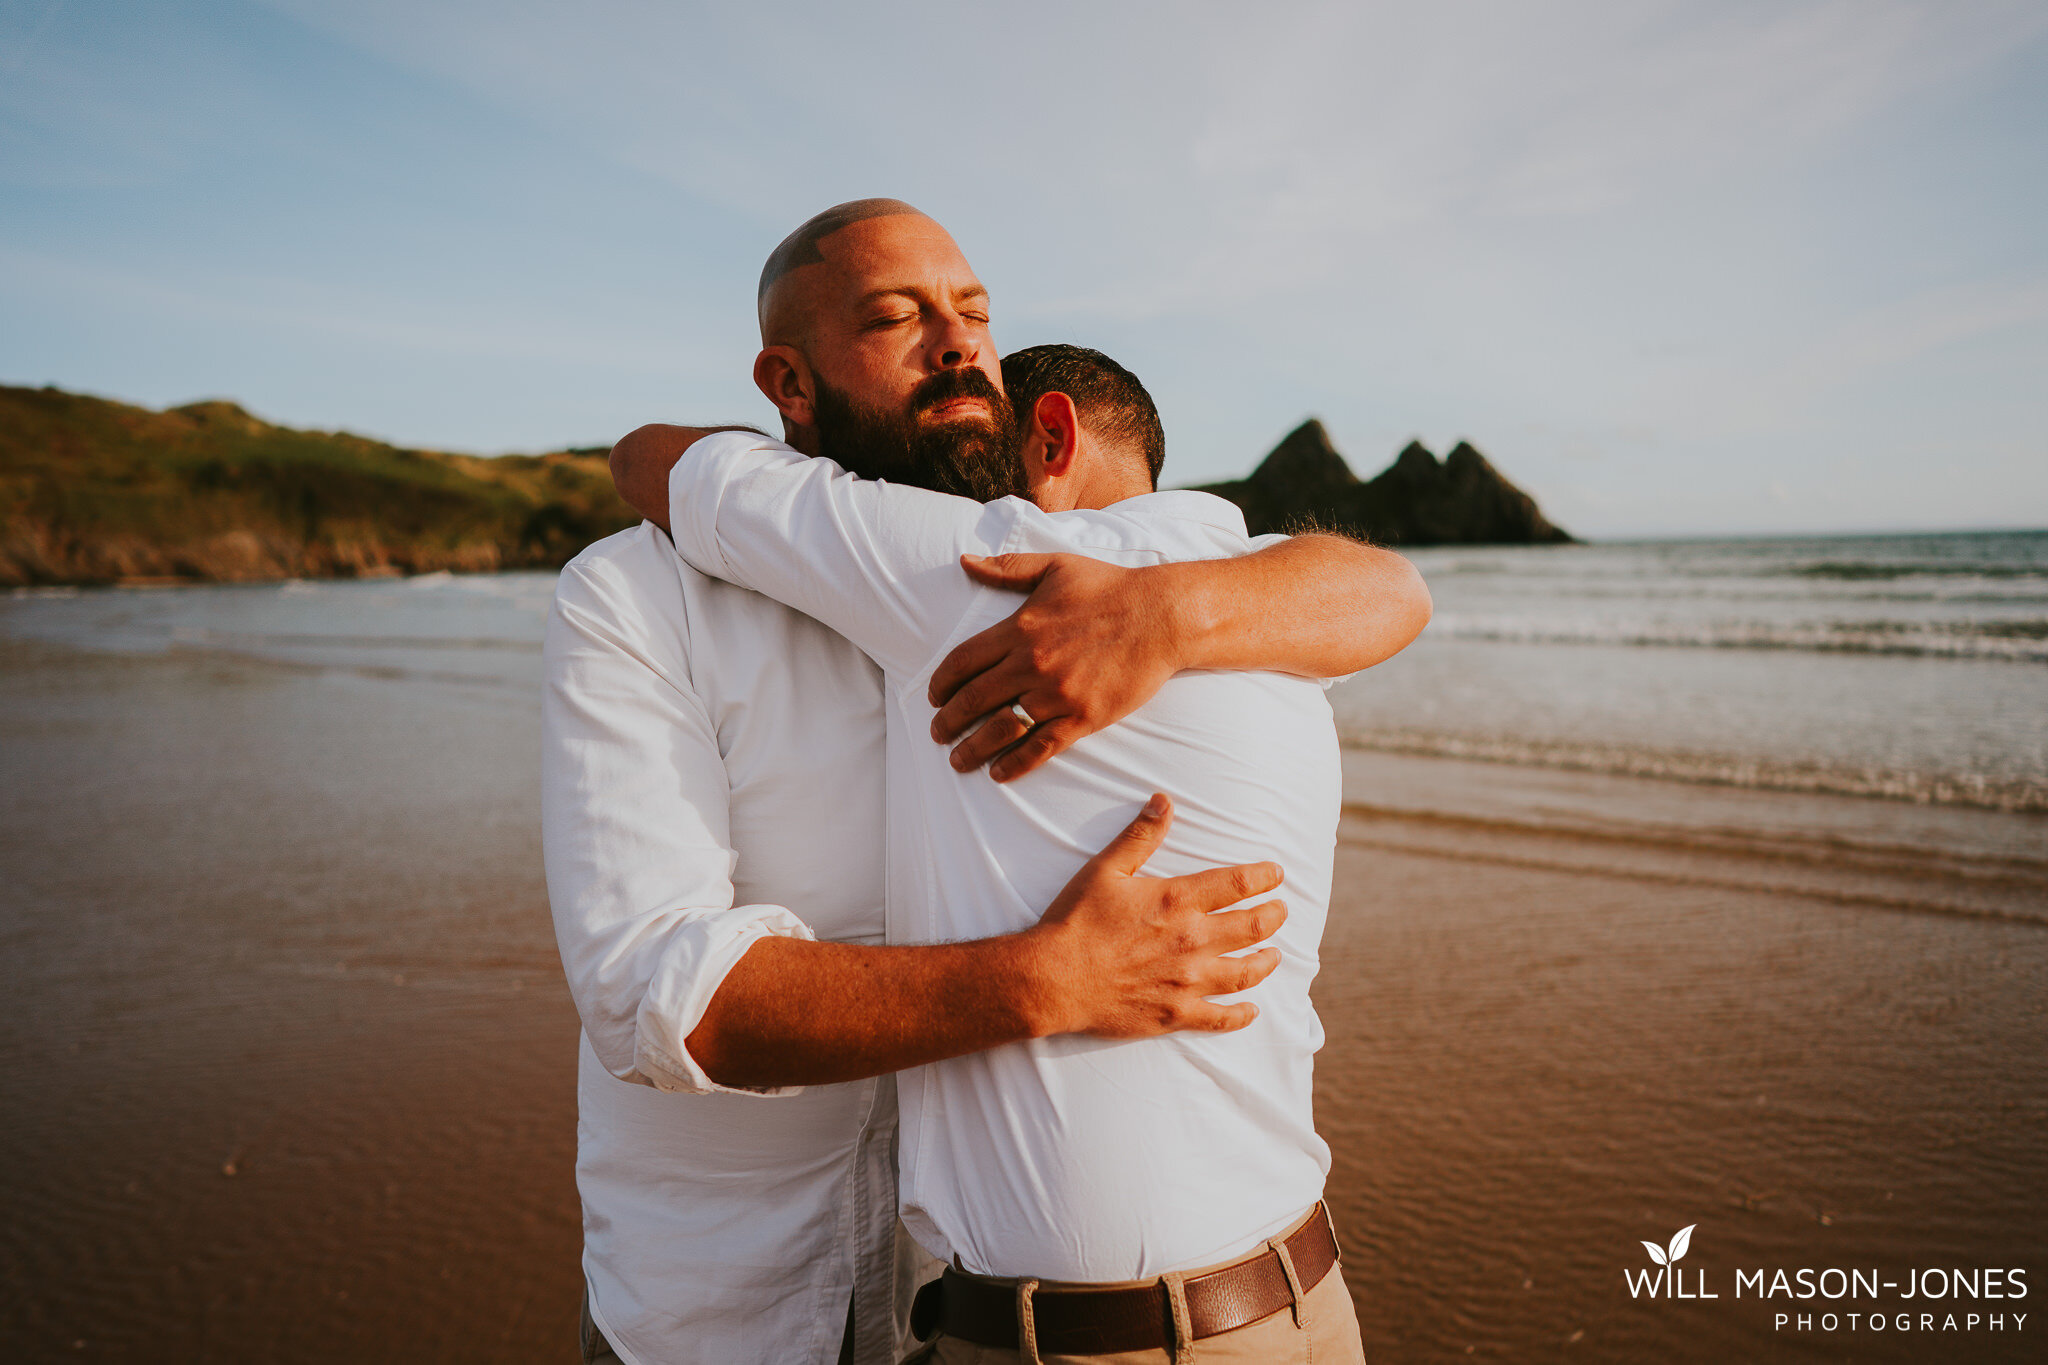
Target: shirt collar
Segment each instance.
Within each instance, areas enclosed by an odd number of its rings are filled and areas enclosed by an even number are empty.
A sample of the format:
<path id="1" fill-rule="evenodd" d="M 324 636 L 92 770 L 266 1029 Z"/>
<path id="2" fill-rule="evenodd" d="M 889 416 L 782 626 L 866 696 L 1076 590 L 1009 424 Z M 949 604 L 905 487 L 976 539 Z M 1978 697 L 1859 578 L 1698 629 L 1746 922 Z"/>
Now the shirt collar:
<path id="1" fill-rule="evenodd" d="M 1103 510 L 1140 519 L 1159 519 L 1192 522 L 1243 537 L 1248 535 L 1243 512 L 1236 504 L 1215 494 L 1194 490 L 1162 490 L 1124 499 Z"/>

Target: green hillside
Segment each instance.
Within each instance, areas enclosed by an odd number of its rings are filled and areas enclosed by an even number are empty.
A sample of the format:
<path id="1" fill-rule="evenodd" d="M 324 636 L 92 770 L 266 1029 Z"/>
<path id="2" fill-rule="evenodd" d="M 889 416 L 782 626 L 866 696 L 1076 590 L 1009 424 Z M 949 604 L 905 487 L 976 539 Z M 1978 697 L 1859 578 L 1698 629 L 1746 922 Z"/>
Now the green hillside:
<path id="1" fill-rule="evenodd" d="M 222 581 L 558 566 L 588 543 L 639 520 L 613 492 L 602 449 L 486 458 L 407 449 L 348 434 L 304 431 L 272 425 L 227 402 L 202 402 L 160 412 L 60 390 L 0 386 L 0 586 L 178 579 Z"/>

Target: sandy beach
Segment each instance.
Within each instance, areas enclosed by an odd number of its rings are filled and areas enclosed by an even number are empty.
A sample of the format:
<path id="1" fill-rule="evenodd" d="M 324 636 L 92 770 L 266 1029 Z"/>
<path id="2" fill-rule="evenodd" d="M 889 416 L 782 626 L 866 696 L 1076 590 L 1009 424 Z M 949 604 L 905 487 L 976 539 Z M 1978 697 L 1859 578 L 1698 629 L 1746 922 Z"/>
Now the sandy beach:
<path id="1" fill-rule="evenodd" d="M 545 576 L 335 587 L 315 634 L 279 587 L 98 594 L 59 604 L 123 650 L 82 649 L 17 602 L 0 664 L 0 942 L 5 942 L 6 1220 L 0 1352 L 10 1359 L 559 1361 L 571 1348 L 579 1284 L 572 1075 L 576 1027 L 556 963 L 540 873 L 535 796 L 538 652 L 520 641 L 548 596 Z M 2027 1300 L 1937 1305 L 2007 1317 L 2001 1331 L 1776 1328 L 1774 1312 L 1867 1311 L 1869 1303 L 1769 1303 L 1732 1296 L 1738 1270 L 2042 1267 L 2048 1212 L 2048 930 L 2040 816 L 1353 750 L 1337 890 L 1317 995 L 1330 1037 L 1318 1070 L 1320 1123 L 1336 1154 L 1331 1187 L 1372 1360 L 1992 1360 L 2037 1358 Z M 1631 1298 L 1623 1272 L 1654 1268 L 1640 1245 L 1695 1227 L 1682 1267 L 1718 1299 Z M 160 649 L 133 644 L 165 612 L 180 620 Z M 193 626 L 200 605 L 243 622 Z"/>
<path id="2" fill-rule="evenodd" d="M 254 1360 L 550 1360 L 573 1348 L 579 1229 L 573 1179 L 575 1022 L 554 952 L 539 864 L 532 699 L 483 684 L 405 685 L 391 679 L 208 656 L 141 658 L 74 654 L 11 643 L 0 677 L 4 719 L 5 1044 L 6 1298 L 0 1353 L 9 1359 Z"/>

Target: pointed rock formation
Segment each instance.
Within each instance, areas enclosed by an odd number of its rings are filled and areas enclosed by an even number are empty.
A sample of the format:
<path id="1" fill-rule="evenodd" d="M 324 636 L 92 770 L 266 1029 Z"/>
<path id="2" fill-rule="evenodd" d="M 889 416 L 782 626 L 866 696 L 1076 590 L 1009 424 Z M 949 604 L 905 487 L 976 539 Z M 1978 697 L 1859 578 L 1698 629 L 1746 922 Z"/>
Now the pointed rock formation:
<path id="1" fill-rule="evenodd" d="M 1252 480 L 1270 486 L 1295 488 L 1305 494 L 1340 496 L 1358 485 L 1359 480 L 1334 446 L 1319 420 L 1311 418 L 1282 440 L 1253 473 Z"/>
<path id="2" fill-rule="evenodd" d="M 1442 462 L 1418 441 L 1409 443 L 1386 470 L 1361 483 L 1332 443 L 1320 422 L 1311 418 L 1284 438 L 1248 478 L 1204 487 L 1239 504 L 1253 534 L 1312 526 L 1348 532 L 1388 545 L 1569 543 L 1574 538 L 1545 519 L 1532 498 L 1509 482 L 1471 444 L 1461 441 Z"/>

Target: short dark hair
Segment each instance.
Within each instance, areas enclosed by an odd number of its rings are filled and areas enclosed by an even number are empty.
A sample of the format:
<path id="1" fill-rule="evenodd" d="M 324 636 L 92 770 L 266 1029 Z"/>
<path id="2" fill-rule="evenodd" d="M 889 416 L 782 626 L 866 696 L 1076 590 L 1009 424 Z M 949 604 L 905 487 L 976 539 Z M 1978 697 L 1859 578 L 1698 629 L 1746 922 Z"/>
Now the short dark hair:
<path id="1" fill-rule="evenodd" d="M 1143 458 L 1155 488 L 1165 458 L 1163 427 L 1153 398 L 1133 373 L 1100 351 L 1075 345 L 1046 344 L 1013 352 L 1002 360 L 1003 379 L 1021 429 L 1028 426 L 1035 402 L 1046 393 L 1061 392 L 1072 398 L 1079 416 L 1100 436 L 1128 446 Z"/>

